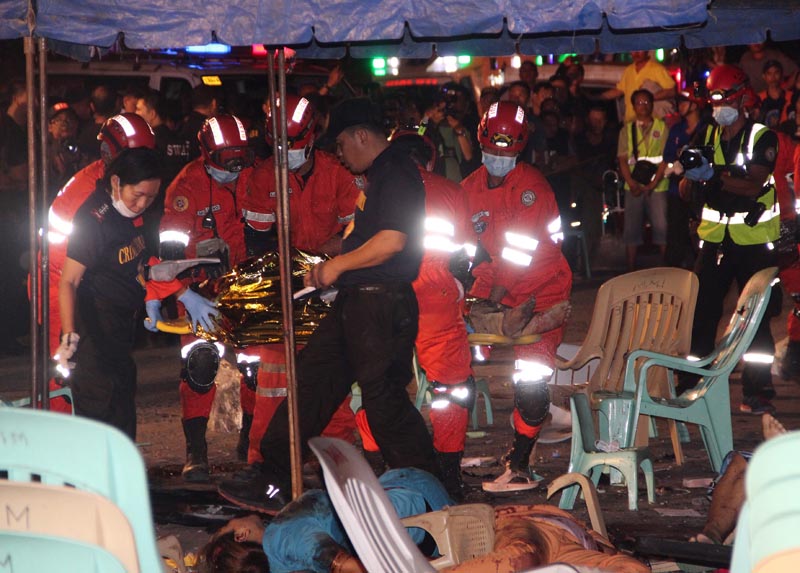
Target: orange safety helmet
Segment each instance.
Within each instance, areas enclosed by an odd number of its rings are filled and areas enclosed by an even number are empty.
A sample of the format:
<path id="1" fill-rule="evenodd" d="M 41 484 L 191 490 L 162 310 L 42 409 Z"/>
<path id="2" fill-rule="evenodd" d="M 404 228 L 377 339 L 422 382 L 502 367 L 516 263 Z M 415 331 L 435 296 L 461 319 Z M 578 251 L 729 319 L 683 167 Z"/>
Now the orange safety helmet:
<path id="1" fill-rule="evenodd" d="M 500 101 L 492 104 L 483 116 L 478 129 L 478 140 L 484 151 L 512 151 L 516 153 L 522 152 L 526 145 L 529 133 L 525 110 L 515 103 L 508 101 Z"/>
<path id="2" fill-rule="evenodd" d="M 287 138 L 289 149 L 302 149 L 313 143 L 315 138 L 316 116 L 314 108 L 308 99 L 294 94 L 286 94 Z M 267 144 L 274 145 L 273 136 L 274 117 L 278 114 L 273 114 L 271 109 L 267 112 L 265 136 Z M 280 108 L 280 101 L 278 101 L 278 108 Z"/>
<path id="3" fill-rule="evenodd" d="M 100 151 L 103 160 L 107 165 L 125 149 L 143 147 L 151 149 L 155 149 L 155 137 L 152 128 L 142 117 L 134 113 L 125 112 L 108 119 L 101 128 L 96 138 L 101 142 Z"/>
<path id="4" fill-rule="evenodd" d="M 243 169 L 252 165 L 254 161 L 254 151 L 248 147 L 247 133 L 241 121 L 236 116 L 229 114 L 220 114 L 207 119 L 198 133 L 198 138 L 202 155 L 207 165 L 230 172 L 239 172 Z"/>

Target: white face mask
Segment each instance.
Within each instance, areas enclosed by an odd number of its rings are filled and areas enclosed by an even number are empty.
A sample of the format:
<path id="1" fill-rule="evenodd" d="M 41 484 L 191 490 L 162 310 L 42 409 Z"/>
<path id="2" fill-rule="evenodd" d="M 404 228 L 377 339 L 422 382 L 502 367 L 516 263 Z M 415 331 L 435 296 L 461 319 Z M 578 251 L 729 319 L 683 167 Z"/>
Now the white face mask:
<path id="1" fill-rule="evenodd" d="M 239 174 L 238 172 L 231 172 L 224 170 L 219 169 L 209 165 L 205 165 L 206 170 L 209 175 L 218 183 L 223 185 L 234 181 L 238 178 Z"/>
<path id="2" fill-rule="evenodd" d="M 288 149 L 288 161 L 287 166 L 290 171 L 296 171 L 302 167 L 307 161 L 306 147 L 299 149 Z"/>
<path id="3" fill-rule="evenodd" d="M 121 215 L 126 218 L 135 218 L 142 214 L 131 210 L 125 205 L 121 198 L 121 192 L 118 198 L 114 198 L 114 193 L 112 189 L 112 205 L 117 212 Z"/>
<path id="4" fill-rule="evenodd" d="M 509 172 L 513 170 L 517 161 L 517 156 L 507 157 L 495 155 L 482 151 L 482 162 L 491 176 L 498 177 L 505 177 Z"/>
<path id="5" fill-rule="evenodd" d="M 730 126 L 738 119 L 739 114 L 738 109 L 728 106 L 713 107 L 713 117 L 717 124 L 723 127 Z"/>

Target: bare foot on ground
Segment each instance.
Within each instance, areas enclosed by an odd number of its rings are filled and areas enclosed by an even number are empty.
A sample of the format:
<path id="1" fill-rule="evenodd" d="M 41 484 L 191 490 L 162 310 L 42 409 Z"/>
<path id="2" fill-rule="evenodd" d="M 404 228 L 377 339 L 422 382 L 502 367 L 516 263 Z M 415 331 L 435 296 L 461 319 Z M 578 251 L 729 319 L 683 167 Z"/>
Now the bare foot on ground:
<path id="1" fill-rule="evenodd" d="M 769 413 L 762 414 L 762 430 L 765 441 L 777 436 L 786 433 L 787 431 L 780 421 L 775 418 Z"/>

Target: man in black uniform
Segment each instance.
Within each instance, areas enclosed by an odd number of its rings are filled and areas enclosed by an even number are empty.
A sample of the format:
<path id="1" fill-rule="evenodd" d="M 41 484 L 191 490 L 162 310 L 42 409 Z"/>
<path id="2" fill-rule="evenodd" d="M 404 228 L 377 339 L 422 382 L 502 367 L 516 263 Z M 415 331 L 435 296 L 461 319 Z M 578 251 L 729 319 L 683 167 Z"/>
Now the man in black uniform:
<path id="1" fill-rule="evenodd" d="M 420 172 L 408 155 L 384 138 L 377 109 L 365 97 L 342 102 L 332 111 L 328 135 L 336 140 L 337 155 L 353 174 L 367 173 L 368 183 L 356 202 L 355 220 L 345 232 L 341 255 L 315 266 L 305 279 L 307 285 L 323 289 L 335 284 L 339 291 L 329 315 L 322 321 L 299 356 L 297 369 L 301 440 L 305 450 L 309 438 L 320 434 L 354 382 L 358 380 L 369 425 L 388 465 L 393 468 L 413 466 L 438 475 L 432 440 L 423 420 L 405 392 L 411 377 L 412 354 L 417 331 L 418 305 L 411 283 L 416 278 L 423 253 L 425 194 Z M 247 484 L 229 482 L 221 484 L 219 493 L 234 502 L 260 511 L 279 510 L 283 500 L 265 497 L 266 482 L 288 489 L 289 469 L 288 403 L 282 402 L 260 444 L 264 461 L 261 478 Z"/>

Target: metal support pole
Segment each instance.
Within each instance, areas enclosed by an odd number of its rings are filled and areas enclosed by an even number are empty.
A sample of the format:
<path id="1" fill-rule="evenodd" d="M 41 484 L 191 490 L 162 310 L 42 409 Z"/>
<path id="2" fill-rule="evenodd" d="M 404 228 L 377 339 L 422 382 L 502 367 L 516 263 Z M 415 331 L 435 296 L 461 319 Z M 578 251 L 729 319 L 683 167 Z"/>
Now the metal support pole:
<path id="1" fill-rule="evenodd" d="M 302 495 L 302 447 L 300 435 L 297 398 L 296 362 L 295 358 L 296 344 L 293 320 L 292 261 L 290 239 L 290 215 L 288 185 L 288 159 L 287 118 L 285 105 L 277 106 L 277 101 L 286 102 L 285 54 L 282 48 L 278 50 L 277 67 L 271 50 L 268 55 L 269 69 L 269 87 L 271 111 L 278 121 L 273 121 L 273 152 L 277 193 L 277 230 L 280 267 L 282 312 L 287 386 L 287 399 L 290 442 L 290 456 L 293 500 Z M 275 78 L 277 74 L 278 87 L 276 94 Z"/>
<path id="2" fill-rule="evenodd" d="M 41 387 L 40 362 L 39 355 L 41 351 L 37 320 L 37 309 L 40 303 L 39 290 L 39 278 L 36 272 L 38 266 L 37 259 L 37 230 L 36 207 L 36 192 L 38 185 L 35 136 L 37 132 L 35 117 L 35 84 L 34 61 L 36 47 L 33 38 L 29 36 L 24 38 L 24 48 L 26 63 L 27 109 L 27 124 L 28 138 L 27 142 L 28 168 L 28 217 L 29 267 L 31 271 L 31 286 L 30 319 L 29 324 L 31 344 L 31 376 L 30 380 L 31 404 L 33 408 L 38 408 Z"/>
<path id="3" fill-rule="evenodd" d="M 50 299 L 49 290 L 49 247 L 47 233 L 47 222 L 49 203 L 48 191 L 49 187 L 48 161 L 48 148 L 45 127 L 47 123 L 48 97 L 46 60 L 47 62 L 47 47 L 45 38 L 39 38 L 39 84 L 40 106 L 40 123 L 42 127 L 41 150 L 42 165 L 39 203 L 40 207 L 39 216 L 37 223 L 41 229 L 40 240 L 40 266 L 39 270 L 40 282 L 41 303 L 33 308 L 39 312 L 40 334 L 40 350 L 39 355 L 41 362 L 41 407 L 45 410 L 50 410 L 49 389 L 50 356 L 49 339 L 49 303 Z"/>

